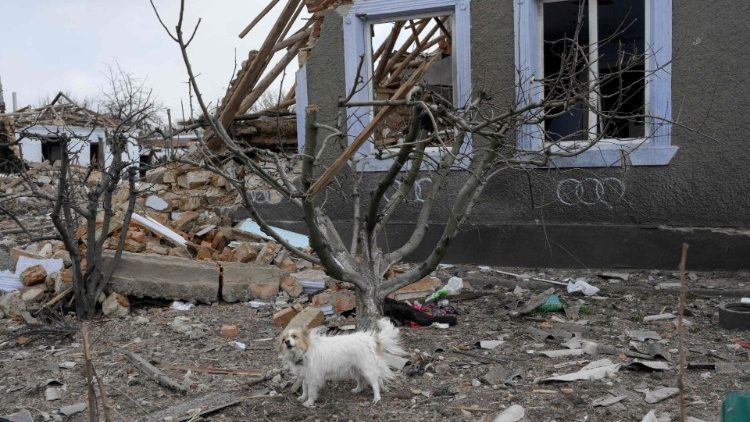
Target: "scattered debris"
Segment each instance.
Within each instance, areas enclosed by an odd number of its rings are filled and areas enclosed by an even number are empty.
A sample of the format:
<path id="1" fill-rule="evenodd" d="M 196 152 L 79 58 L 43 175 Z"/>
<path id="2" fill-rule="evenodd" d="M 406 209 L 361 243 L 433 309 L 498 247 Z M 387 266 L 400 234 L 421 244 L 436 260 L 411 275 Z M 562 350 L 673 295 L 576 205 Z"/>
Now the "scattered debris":
<path id="1" fill-rule="evenodd" d="M 607 407 L 620 402 L 627 399 L 629 397 L 625 395 L 617 395 L 610 394 L 596 399 L 591 403 L 592 407 Z"/>
<path id="2" fill-rule="evenodd" d="M 106 298 L 102 304 L 102 309 L 103 313 L 107 316 L 120 317 L 124 317 L 129 314 L 130 306 L 128 299 L 124 296 L 117 293 L 112 293 Z"/>
<path id="3" fill-rule="evenodd" d="M 719 305 L 719 324 L 722 328 L 729 329 L 750 330 L 750 305 L 746 305 L 741 303 L 729 303 Z"/>
<path id="4" fill-rule="evenodd" d="M 178 405 L 173 406 L 161 411 L 149 415 L 149 420 L 160 421 L 170 421 L 177 422 L 191 420 L 195 420 L 200 416 L 220 410 L 240 403 L 243 399 L 232 394 L 222 393 L 215 393 L 200 397 Z"/>
<path id="5" fill-rule="evenodd" d="M 612 377 L 620 369 L 621 365 L 612 363 L 609 359 L 603 359 L 598 361 L 592 362 L 576 372 L 564 375 L 545 378 L 540 381 L 543 382 L 549 382 L 556 381 L 567 382 L 583 380 L 588 381 L 602 379 L 606 377 Z"/>
<path id="6" fill-rule="evenodd" d="M 498 415 L 494 418 L 493 422 L 515 422 L 519 421 L 525 417 L 525 410 L 522 406 L 518 405 L 513 405 Z"/>
<path id="7" fill-rule="evenodd" d="M 643 342 L 650 339 L 656 340 L 660 340 L 663 338 L 657 332 L 648 330 L 628 330 L 626 333 L 627 336 L 638 341 Z"/>
<path id="8" fill-rule="evenodd" d="M 181 392 L 186 392 L 189 390 L 189 386 L 181 383 L 168 376 L 156 367 L 140 356 L 130 351 L 126 351 L 125 354 L 129 361 L 140 371 L 159 384 L 170 389 Z"/>
<path id="9" fill-rule="evenodd" d="M 502 340 L 483 340 L 479 342 L 479 344 L 480 348 L 485 349 L 494 349 L 503 344 L 505 342 Z"/>
<path id="10" fill-rule="evenodd" d="M 666 314 L 662 314 L 646 316 L 643 318 L 643 322 L 654 322 L 666 320 L 669 320 L 677 318 L 677 316 L 671 313 L 664 313 Z"/>
<path id="11" fill-rule="evenodd" d="M 628 281 L 630 276 L 628 273 L 614 272 L 603 272 L 598 274 L 598 276 L 604 279 L 613 280 L 615 280 Z"/>
<path id="12" fill-rule="evenodd" d="M 293 247 L 301 249 L 310 247 L 308 236 L 271 226 L 270 228 L 289 243 Z M 266 240 L 272 240 L 272 238 L 265 233 L 255 221 L 248 219 L 238 224 L 235 228 L 240 231 L 254 235 Z"/>
<path id="13" fill-rule="evenodd" d="M 679 389 L 671 387 L 665 387 L 654 390 L 646 389 L 635 390 L 639 392 L 645 393 L 645 401 L 650 404 L 654 404 L 662 401 L 672 397 L 679 393 Z"/>
<path id="14" fill-rule="evenodd" d="M 11 422 L 34 422 L 33 416 L 31 412 L 27 409 L 21 409 L 15 413 L 7 415 L 0 416 L 0 420 L 5 420 Z"/>
<path id="15" fill-rule="evenodd" d="M 60 408 L 59 412 L 63 415 L 69 417 L 85 411 L 89 406 L 84 402 L 79 403 L 72 405 L 64 406 Z"/>
<path id="16" fill-rule="evenodd" d="M 580 278 L 573 281 L 568 282 L 567 288 L 567 292 L 572 294 L 573 293 L 579 292 L 586 296 L 592 296 L 597 294 L 600 289 L 591 285 L 584 280 L 586 279 Z"/>
<path id="17" fill-rule="evenodd" d="M 237 337 L 239 330 L 237 325 L 222 325 L 221 328 L 221 333 L 223 337 L 228 338 L 233 338 Z"/>

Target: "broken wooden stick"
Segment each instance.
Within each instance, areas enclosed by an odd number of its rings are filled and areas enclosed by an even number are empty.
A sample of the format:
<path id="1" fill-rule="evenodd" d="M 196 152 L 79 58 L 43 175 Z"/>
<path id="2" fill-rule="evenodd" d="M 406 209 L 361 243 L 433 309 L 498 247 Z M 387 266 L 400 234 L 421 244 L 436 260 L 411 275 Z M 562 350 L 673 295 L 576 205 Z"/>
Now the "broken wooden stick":
<path id="1" fill-rule="evenodd" d="M 183 392 L 183 393 L 188 391 L 188 387 L 185 385 L 178 382 L 165 374 L 160 370 L 145 359 L 130 351 L 125 351 L 124 353 L 130 362 L 138 369 L 146 375 L 158 383 L 158 384 L 176 391 Z"/>
<path id="2" fill-rule="evenodd" d="M 273 378 L 275 376 L 281 374 L 281 370 L 277 368 L 276 368 L 269 371 L 264 375 L 261 377 L 253 379 L 248 381 L 248 386 L 253 386 L 269 380 Z"/>
<path id="3" fill-rule="evenodd" d="M 70 287 L 56 295 L 54 297 L 44 304 L 44 307 L 49 307 L 54 305 L 62 300 L 73 292 L 73 289 L 74 288 Z"/>
<path id="4" fill-rule="evenodd" d="M 678 376 L 680 421 L 685 422 L 686 418 L 685 389 L 684 378 L 686 362 L 685 364 L 686 356 L 684 342 L 684 328 L 683 324 L 686 300 L 686 293 L 687 289 L 686 278 L 686 262 L 689 245 L 683 242 L 682 249 L 681 260 L 679 265 L 680 275 L 680 288 L 679 311 L 677 326 L 678 338 L 679 361 Z"/>
<path id="5" fill-rule="evenodd" d="M 233 369 L 221 368 L 199 367 L 193 367 L 169 364 L 165 363 L 156 363 L 156 366 L 159 368 L 188 371 L 211 374 L 220 375 L 256 376 L 264 375 L 262 371 L 257 369 Z"/>
<path id="6" fill-rule="evenodd" d="M 88 396 L 88 401 L 89 419 L 94 422 L 98 420 L 97 413 L 97 405 L 96 394 L 94 386 L 94 379 L 98 383 L 99 394 L 102 405 L 103 414 L 105 422 L 110 422 L 113 420 L 110 413 L 110 409 L 107 403 L 107 398 L 102 380 L 98 375 L 93 365 L 88 324 L 84 323 L 81 327 L 81 332 L 83 341 L 84 355 L 84 374 L 87 380 Z"/>

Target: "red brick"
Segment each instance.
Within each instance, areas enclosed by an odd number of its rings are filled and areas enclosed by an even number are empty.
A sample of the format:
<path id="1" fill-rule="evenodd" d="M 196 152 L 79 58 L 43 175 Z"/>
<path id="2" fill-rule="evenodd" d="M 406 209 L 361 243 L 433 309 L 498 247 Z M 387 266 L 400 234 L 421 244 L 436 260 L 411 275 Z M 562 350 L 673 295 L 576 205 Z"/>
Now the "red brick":
<path id="1" fill-rule="evenodd" d="M 42 265 L 36 265 L 29 267 L 22 272 L 20 276 L 22 282 L 24 286 L 32 286 L 37 284 L 44 283 L 47 277 L 46 271 Z"/>
<path id="2" fill-rule="evenodd" d="M 273 322 L 274 326 L 283 328 L 287 326 L 292 319 L 297 315 L 297 311 L 293 307 L 289 307 L 281 310 L 273 314 Z"/>

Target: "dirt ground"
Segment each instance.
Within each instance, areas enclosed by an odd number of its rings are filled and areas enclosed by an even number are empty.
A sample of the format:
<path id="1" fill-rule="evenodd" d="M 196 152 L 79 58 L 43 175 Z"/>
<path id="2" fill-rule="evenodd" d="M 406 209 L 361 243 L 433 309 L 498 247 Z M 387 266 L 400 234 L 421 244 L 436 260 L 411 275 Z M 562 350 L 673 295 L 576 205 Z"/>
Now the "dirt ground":
<path id="1" fill-rule="evenodd" d="M 645 402 L 643 390 L 677 386 L 677 335 L 672 321 L 643 322 L 644 316 L 677 311 L 678 295 L 654 289 L 657 284 L 678 281 L 673 273 L 629 271 L 628 283 L 595 278 L 596 271 L 532 271 L 529 275 L 557 278 L 586 276 L 603 290 L 593 297 L 574 296 L 558 290 L 561 299 L 570 307 L 578 307 L 578 320 L 567 319 L 564 312 L 513 316 L 513 311 L 540 290 L 514 291 L 515 279 L 469 267 L 445 269 L 440 275 L 460 274 L 473 285 L 475 293 L 449 302 L 459 313 L 459 324 L 446 330 L 433 327 L 401 329 L 411 360 L 377 405 L 371 405 L 371 390 L 355 395 L 349 392 L 352 382 L 328 383 L 315 409 L 304 409 L 290 392 L 288 375 L 250 386 L 251 376 L 187 372 L 185 368 L 259 369 L 261 373 L 279 366 L 272 339 L 280 332 L 271 325 L 271 310 L 256 310 L 246 304 L 201 306 L 185 311 L 170 310 L 169 303 L 135 302 L 130 316 L 120 319 L 98 319 L 92 324 L 93 362 L 105 385 L 108 399 L 115 410 L 115 420 L 153 420 L 148 414 L 213 393 L 231 393 L 244 399 L 238 404 L 194 420 L 415 420 L 490 420 L 513 403 L 524 407 L 527 421 L 639 421 L 652 409 L 663 420 L 678 420 L 678 399 L 676 395 L 653 405 Z M 22 408 L 29 409 L 37 420 L 86 420 L 84 412 L 63 419 L 57 412 L 62 406 L 86 402 L 86 393 L 80 332 L 64 339 L 32 335 L 33 342 L 22 346 L 15 341 L 24 325 L 5 319 L 0 321 L 0 414 L 10 414 Z M 725 297 L 704 297 L 688 294 L 686 337 L 687 362 L 748 362 L 748 351 L 736 343 L 735 339 L 750 340 L 745 332 L 731 332 L 718 328 L 717 304 L 730 300 Z M 667 371 L 641 371 L 622 368 L 603 380 L 550 383 L 538 382 L 541 378 L 574 372 L 589 362 L 604 358 L 627 366 L 633 359 L 619 352 L 633 351 L 627 330 L 654 330 L 663 338 L 659 342 L 672 355 Z M 744 373 L 719 373 L 711 369 L 688 370 L 685 377 L 688 415 L 707 421 L 719 421 L 722 401 L 728 391 L 750 389 L 750 377 Z M 183 395 L 160 386 L 132 366 L 123 353 L 128 349 L 154 362 L 183 367 L 163 370 L 178 381 L 187 375 L 192 384 L 189 392 Z M 539 351 L 566 349 L 561 344 L 572 334 L 615 348 L 613 355 L 549 358 Z M 748 274 L 693 274 L 690 288 L 711 288 L 715 294 L 723 288 L 744 288 Z M 231 341 L 220 336 L 221 324 L 238 324 L 239 336 Z M 593 407 L 592 402 L 611 393 L 626 399 L 610 406 Z M 190 332 L 179 333 L 172 327 L 176 317 L 189 317 Z M 45 400 L 45 390 L 52 385 L 64 390 L 59 400 Z M 504 339 L 496 349 L 479 349 L 478 341 Z M 534 328 L 555 335 L 544 340 Z M 240 350 L 232 341 L 244 342 L 248 348 Z"/>

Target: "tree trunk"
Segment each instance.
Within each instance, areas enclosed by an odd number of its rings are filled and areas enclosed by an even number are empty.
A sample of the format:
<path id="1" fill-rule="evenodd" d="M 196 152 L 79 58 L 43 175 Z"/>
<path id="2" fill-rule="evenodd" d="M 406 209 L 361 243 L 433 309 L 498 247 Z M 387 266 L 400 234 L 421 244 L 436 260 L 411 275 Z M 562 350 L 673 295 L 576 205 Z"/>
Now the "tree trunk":
<path id="1" fill-rule="evenodd" d="M 357 328 L 360 330 L 365 330 L 374 329 L 378 320 L 383 317 L 383 309 L 384 299 L 379 293 L 379 289 L 375 286 L 371 285 L 367 290 L 356 289 L 357 297 L 357 307 L 356 311 L 357 317 Z"/>

